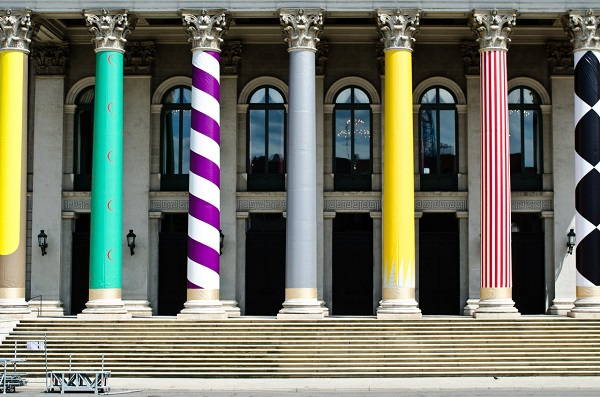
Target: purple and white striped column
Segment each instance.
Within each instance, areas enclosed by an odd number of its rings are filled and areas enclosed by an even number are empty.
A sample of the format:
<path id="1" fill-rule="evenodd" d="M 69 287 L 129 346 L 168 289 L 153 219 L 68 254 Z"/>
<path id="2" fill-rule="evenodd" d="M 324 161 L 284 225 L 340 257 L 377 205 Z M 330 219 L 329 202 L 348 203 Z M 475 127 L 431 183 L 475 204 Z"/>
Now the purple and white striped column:
<path id="1" fill-rule="evenodd" d="M 190 36 L 192 47 L 192 102 L 190 140 L 189 196 L 187 274 L 187 301 L 178 318 L 200 318 L 221 319 L 228 317 L 219 298 L 220 278 L 219 274 L 220 260 L 220 50 L 222 41 L 221 37 L 226 27 L 226 16 L 223 10 L 203 10 L 198 13 L 183 13 L 183 23 Z"/>

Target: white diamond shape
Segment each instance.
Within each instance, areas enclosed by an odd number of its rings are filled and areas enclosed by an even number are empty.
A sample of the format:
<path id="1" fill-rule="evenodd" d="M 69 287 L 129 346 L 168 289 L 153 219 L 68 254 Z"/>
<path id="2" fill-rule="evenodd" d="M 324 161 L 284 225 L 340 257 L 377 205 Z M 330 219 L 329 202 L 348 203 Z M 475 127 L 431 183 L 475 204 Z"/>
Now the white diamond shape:
<path id="1" fill-rule="evenodd" d="M 576 178 L 575 182 L 577 183 L 588 173 L 595 168 L 594 166 L 584 159 L 575 151 L 575 178 Z M 600 166 L 600 162 L 597 166 L 596 167 Z"/>
<path id="2" fill-rule="evenodd" d="M 574 119 L 575 127 L 577 124 L 584 115 L 592 109 L 593 108 L 575 94 L 574 99 Z"/>
<path id="3" fill-rule="evenodd" d="M 595 55 L 599 62 L 600 62 L 600 51 L 597 51 L 593 50 L 591 51 L 593 55 Z"/>
<path id="4" fill-rule="evenodd" d="M 600 101 L 598 101 L 591 109 L 594 111 L 600 116 Z"/>
<path id="5" fill-rule="evenodd" d="M 594 230 L 599 228 L 590 222 L 577 211 L 576 212 L 576 233 L 577 243 L 581 242 L 586 236 Z"/>

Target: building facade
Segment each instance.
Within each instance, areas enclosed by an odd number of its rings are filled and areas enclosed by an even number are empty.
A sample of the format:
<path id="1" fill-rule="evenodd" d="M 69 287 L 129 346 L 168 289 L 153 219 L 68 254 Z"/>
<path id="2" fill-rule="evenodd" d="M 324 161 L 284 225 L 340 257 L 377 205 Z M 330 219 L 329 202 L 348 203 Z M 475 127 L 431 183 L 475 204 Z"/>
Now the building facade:
<path id="1" fill-rule="evenodd" d="M 516 10 L 482 4 L 482 9 L 468 9 L 460 2 L 407 2 L 405 9 L 390 8 L 390 2 L 318 2 L 290 2 L 290 9 L 271 1 L 230 3 L 225 10 L 216 1 L 119 4 L 129 10 L 97 9 L 113 3 L 89 2 L 85 11 L 75 0 L 51 4 L 9 1 L 1 19 L 0 96 L 0 314 L 21 316 L 41 306 L 43 315 L 122 316 L 178 315 L 183 318 L 224 318 L 241 315 L 277 315 L 282 318 L 321 318 L 327 315 L 377 315 L 381 318 L 413 318 L 425 314 L 470 315 L 485 317 L 548 314 L 596 316 L 600 313 L 600 254 L 598 202 L 600 198 L 600 101 L 600 14 L 589 1 L 571 2 L 572 11 L 552 2 L 526 3 Z"/>

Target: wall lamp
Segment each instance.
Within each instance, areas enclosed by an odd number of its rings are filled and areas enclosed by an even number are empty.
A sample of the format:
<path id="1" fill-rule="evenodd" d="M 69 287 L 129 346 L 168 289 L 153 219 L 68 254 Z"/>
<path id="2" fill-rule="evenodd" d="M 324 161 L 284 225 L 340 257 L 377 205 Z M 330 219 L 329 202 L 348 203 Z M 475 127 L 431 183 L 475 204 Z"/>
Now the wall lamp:
<path id="1" fill-rule="evenodd" d="M 570 230 L 567 235 L 567 242 L 568 254 L 572 255 L 574 246 L 576 245 L 576 234 L 574 231 L 574 229 L 570 229 Z"/>
<path id="2" fill-rule="evenodd" d="M 37 237 L 38 239 L 38 246 L 40 247 L 42 256 L 44 256 L 47 254 L 46 250 L 48 247 L 47 239 L 48 237 L 44 230 L 40 230 L 40 232 Z"/>
<path id="3" fill-rule="evenodd" d="M 221 229 L 219 229 L 220 239 L 220 255 L 224 254 L 223 253 L 224 241 L 225 236 Z"/>
<path id="4" fill-rule="evenodd" d="M 136 235 L 133 231 L 133 229 L 130 229 L 128 234 L 126 236 L 127 240 L 127 244 L 130 250 L 130 255 L 134 256 L 133 255 L 135 254 L 134 250 L 136 245 L 135 243 L 136 237 Z"/>

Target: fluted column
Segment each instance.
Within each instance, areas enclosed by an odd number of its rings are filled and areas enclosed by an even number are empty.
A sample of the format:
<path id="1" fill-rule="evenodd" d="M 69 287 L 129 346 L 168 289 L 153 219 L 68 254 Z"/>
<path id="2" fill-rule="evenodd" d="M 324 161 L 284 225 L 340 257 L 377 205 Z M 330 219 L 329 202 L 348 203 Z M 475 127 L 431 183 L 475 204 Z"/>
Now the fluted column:
<path id="1" fill-rule="evenodd" d="M 84 11 L 84 17 L 89 30 L 92 34 L 96 55 L 96 73 L 92 171 L 89 299 L 81 316 L 88 317 L 126 318 L 131 316 L 125 309 L 122 299 L 122 253 L 125 237 L 123 233 L 123 66 L 125 39 L 132 29 L 132 20 L 126 10 L 112 11 L 102 10 L 100 11 Z"/>
<path id="2" fill-rule="evenodd" d="M 574 48 L 575 82 L 574 110 L 575 136 L 575 212 L 577 243 L 575 252 L 576 258 L 576 296 L 575 307 L 567 314 L 571 317 L 586 318 L 600 318 L 600 111 L 600 11 L 573 11 L 563 20 Z"/>
<path id="3" fill-rule="evenodd" d="M 419 24 L 419 12 L 415 10 L 378 10 L 377 20 L 384 47 L 385 60 L 383 178 L 382 239 L 383 246 L 382 261 L 382 300 L 377 311 L 377 317 L 383 319 L 408 318 L 418 318 L 422 316 L 415 299 L 415 254 L 414 183 L 413 126 L 412 75 L 412 51 Z"/>
<path id="4" fill-rule="evenodd" d="M 227 27 L 227 17 L 224 10 L 182 11 L 183 24 L 187 31 L 192 48 L 192 105 L 190 145 L 189 198 L 188 231 L 187 301 L 178 317 L 184 319 L 226 319 L 227 314 L 219 298 L 220 280 L 220 206 L 221 202 L 220 181 L 220 55 L 223 35 Z"/>
<path id="5" fill-rule="evenodd" d="M 481 284 L 479 308 L 473 313 L 476 318 L 514 317 L 519 315 L 512 299 L 511 202 L 508 120 L 507 89 L 507 53 L 510 32 L 515 23 L 516 14 L 514 10 L 474 11 L 471 24 L 480 45 L 481 123 Z"/>
<path id="6" fill-rule="evenodd" d="M 32 31 L 30 11 L 26 10 L 13 11 L 7 10 L 0 13 L 0 316 L 23 317 L 30 315 L 30 310 L 25 300 L 26 223 L 26 183 L 27 171 L 26 167 L 27 139 L 27 90 L 29 45 Z"/>
<path id="7" fill-rule="evenodd" d="M 285 300 L 277 318 L 324 318 L 324 311 L 317 295 L 317 220 L 316 166 L 317 160 L 316 134 L 315 87 L 316 82 L 315 63 L 316 46 L 322 25 L 323 17 L 320 10 L 287 9 L 280 11 L 280 20 L 288 47 L 290 65 L 289 84 L 287 173 L 286 269 L 286 277 Z"/>

